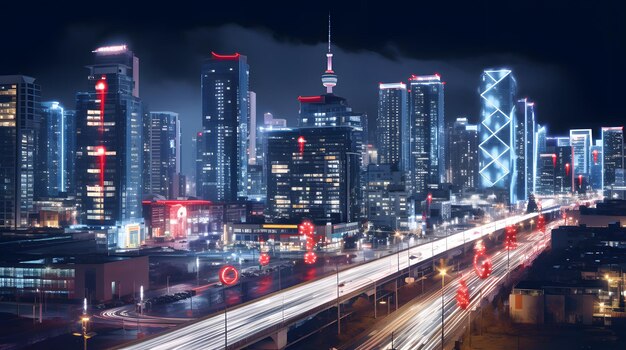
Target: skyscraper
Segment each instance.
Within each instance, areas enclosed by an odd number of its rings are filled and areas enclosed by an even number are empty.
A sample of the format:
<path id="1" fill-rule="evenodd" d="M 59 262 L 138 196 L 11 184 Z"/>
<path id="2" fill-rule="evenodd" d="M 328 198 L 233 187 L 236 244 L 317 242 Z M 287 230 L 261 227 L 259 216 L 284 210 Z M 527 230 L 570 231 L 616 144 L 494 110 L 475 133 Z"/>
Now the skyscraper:
<path id="1" fill-rule="evenodd" d="M 515 154 L 513 158 L 515 166 L 514 169 L 513 184 L 514 188 L 512 201 L 527 200 L 530 193 L 534 192 L 534 183 L 536 171 L 535 146 L 535 135 L 536 131 L 534 103 L 525 98 L 517 101 L 514 116 L 514 150 Z"/>
<path id="2" fill-rule="evenodd" d="M 595 140 L 595 144 L 592 145 L 590 149 L 589 168 L 589 183 L 593 191 L 603 190 L 603 154 L 602 139 L 598 140 Z"/>
<path id="3" fill-rule="evenodd" d="M 144 144 L 144 163 L 145 165 L 143 182 L 144 186 L 143 190 L 144 194 L 157 194 L 170 199 L 176 199 L 179 195 L 179 187 L 176 180 L 180 175 L 181 171 L 181 134 L 180 121 L 178 113 L 164 111 L 160 112 L 150 112 L 145 115 L 143 132 Z"/>
<path id="4" fill-rule="evenodd" d="M 35 177 L 35 163 L 37 135 L 39 129 L 40 113 L 40 86 L 35 82 L 35 78 L 21 75 L 0 76 L 0 228 L 14 229 L 28 226 L 28 215 L 33 209 Z"/>
<path id="5" fill-rule="evenodd" d="M 205 150 L 203 150 L 205 162 L 201 176 L 197 181 L 201 183 L 203 187 L 197 188 L 197 193 L 200 198 L 216 201 L 234 201 L 246 197 L 248 156 L 248 114 L 249 110 L 248 103 L 249 69 L 246 56 L 237 53 L 230 55 L 221 55 L 212 53 L 210 58 L 206 60 L 202 66 L 201 77 L 202 84 L 201 89 L 202 103 L 204 144 Z"/>
<path id="6" fill-rule="evenodd" d="M 76 161 L 77 197 L 80 207 L 81 222 L 86 225 L 111 226 L 141 218 L 142 172 L 142 116 L 142 105 L 138 93 L 139 59 L 124 45 L 97 48 L 94 52 L 94 64 L 87 67 L 90 73 L 88 77 L 86 92 L 78 92 L 76 98 L 76 119 L 77 141 Z M 138 245 L 138 241 L 134 240 L 132 245 Z"/>
<path id="7" fill-rule="evenodd" d="M 76 169 L 76 111 L 72 110 L 64 109 L 65 142 L 65 158 L 66 156 L 65 167 L 65 191 L 74 196 L 76 192 L 76 176 L 75 178 Z"/>
<path id="8" fill-rule="evenodd" d="M 575 177 L 580 175 L 584 177 L 589 176 L 590 150 L 592 143 L 592 129 L 572 129 L 570 132 L 570 145 L 572 146 L 574 154 L 573 159 L 573 170 Z"/>
<path id="9" fill-rule="evenodd" d="M 478 142 L 477 125 L 470 125 L 467 118 L 457 118 L 450 130 L 448 146 L 451 183 L 461 188 L 478 188 Z"/>
<path id="10" fill-rule="evenodd" d="M 37 196 L 46 197 L 51 197 L 58 196 L 60 192 L 68 192 L 68 189 L 73 179 L 70 179 L 73 169 L 73 163 L 72 159 L 74 152 L 73 148 L 75 136 L 74 117 L 72 113 L 67 113 L 59 103 L 54 101 L 42 102 L 42 111 L 41 126 L 39 136 L 39 151 L 41 154 L 39 165 L 42 173 L 36 187 Z"/>
<path id="11" fill-rule="evenodd" d="M 406 84 L 402 83 L 381 84 L 379 86 L 378 112 L 376 130 L 378 155 L 380 164 L 389 164 L 395 170 L 408 171 L 410 131 L 408 120 L 408 109 Z"/>
<path id="12" fill-rule="evenodd" d="M 360 193 L 361 189 L 360 171 L 361 157 L 361 146 L 356 128 L 348 126 L 338 127 L 307 127 L 290 130 L 269 131 L 267 137 L 267 199 L 266 218 L 272 222 L 290 222 L 306 217 L 317 223 L 335 223 L 356 221 L 360 217 L 361 211 Z"/>
<path id="13" fill-rule="evenodd" d="M 257 154 L 256 151 L 257 143 L 256 136 L 257 130 L 256 99 L 256 93 L 252 91 L 248 91 L 248 109 L 248 119 L 249 117 L 248 126 L 248 164 L 252 165 L 256 164 L 256 158 Z"/>
<path id="14" fill-rule="evenodd" d="M 513 156 L 512 124 L 514 109 L 514 100 L 516 93 L 516 81 L 510 69 L 488 69 L 483 72 L 479 89 L 481 100 L 481 121 L 479 125 L 479 163 L 482 187 L 504 190 L 506 192 L 511 190 Z M 511 194 L 510 200 L 514 198 Z"/>
<path id="15" fill-rule="evenodd" d="M 616 180 L 615 174 L 617 169 L 624 169 L 625 166 L 624 161 L 624 142 L 623 127 L 602 127 L 602 146 L 603 181 L 603 186 L 606 187 L 615 184 Z"/>
<path id="16" fill-rule="evenodd" d="M 412 194 L 425 199 L 428 184 L 440 184 L 445 181 L 445 166 L 446 148 L 444 124 L 444 84 L 437 73 L 433 75 L 419 76 L 412 75 L 409 79 L 409 115 L 410 137 L 410 154 L 408 175 L 411 180 L 410 187 Z"/>

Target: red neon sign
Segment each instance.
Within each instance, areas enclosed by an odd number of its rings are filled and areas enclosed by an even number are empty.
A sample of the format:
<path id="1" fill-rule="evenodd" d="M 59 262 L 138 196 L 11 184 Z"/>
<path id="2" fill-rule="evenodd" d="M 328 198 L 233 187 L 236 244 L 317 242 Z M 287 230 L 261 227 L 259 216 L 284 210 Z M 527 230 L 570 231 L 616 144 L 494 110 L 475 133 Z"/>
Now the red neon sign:
<path id="1" fill-rule="evenodd" d="M 565 165 L 566 176 L 569 176 L 570 166 L 569 162 L 568 164 L 567 162 Z"/>
<path id="2" fill-rule="evenodd" d="M 557 167 L 556 166 L 557 157 L 556 154 L 552 154 L 552 157 L 553 167 Z"/>
<path id="3" fill-rule="evenodd" d="M 237 269 L 233 266 L 231 265 L 224 265 L 219 271 L 219 278 L 220 282 L 224 285 L 230 286 L 235 284 L 238 282 L 239 278 L 239 273 Z"/>
<path id="4" fill-rule="evenodd" d="M 230 55 L 224 55 L 216 54 L 215 52 L 211 52 L 212 56 L 214 59 L 223 60 L 238 60 L 241 54 L 237 53 Z"/>
<path id="5" fill-rule="evenodd" d="M 579 183 L 579 187 L 582 187 L 583 181 L 583 176 L 581 175 L 578 176 Z"/>
<path id="6" fill-rule="evenodd" d="M 324 102 L 324 97 L 322 96 L 298 96 L 298 101 L 302 103 L 320 103 Z"/>
<path id="7" fill-rule="evenodd" d="M 486 254 L 486 250 L 482 241 L 482 239 L 476 243 L 475 248 L 475 254 L 473 260 L 473 264 L 474 270 L 477 276 L 481 279 L 485 279 L 491 275 L 492 269 L 492 263 L 490 257 Z"/>
<path id="8" fill-rule="evenodd" d="M 593 153 L 593 157 L 594 163 L 596 166 L 598 162 L 598 150 L 593 150 L 592 155 Z"/>
<path id="9" fill-rule="evenodd" d="M 299 234 L 306 236 L 306 248 L 307 252 L 304 256 L 304 260 L 306 264 L 314 264 L 317 258 L 313 250 L 315 246 L 314 228 L 315 228 L 311 221 L 305 220 L 298 226 Z"/>
<path id="10" fill-rule="evenodd" d="M 461 279 L 459 287 L 457 291 L 456 298 L 457 304 L 462 310 L 466 310 L 469 305 L 470 301 L 469 289 L 468 288 L 465 279 Z"/>
<path id="11" fill-rule="evenodd" d="M 270 258 L 269 254 L 265 253 L 261 253 L 259 257 L 259 263 L 261 266 L 265 266 L 269 264 L 270 262 Z"/>

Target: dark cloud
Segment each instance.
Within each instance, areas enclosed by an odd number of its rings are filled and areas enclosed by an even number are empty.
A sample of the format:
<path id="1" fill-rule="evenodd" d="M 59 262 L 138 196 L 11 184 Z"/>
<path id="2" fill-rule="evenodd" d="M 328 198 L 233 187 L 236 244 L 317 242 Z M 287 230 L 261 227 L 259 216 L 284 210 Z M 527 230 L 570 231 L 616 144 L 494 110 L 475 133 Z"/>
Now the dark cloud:
<path id="1" fill-rule="evenodd" d="M 514 2 L 478 0 L 474 1 L 387 2 L 381 1 L 336 2 L 218 2 L 214 1 L 183 3 L 162 7 L 157 4 L 104 2 L 100 4 L 80 2 L 61 5 L 50 2 L 36 5 L 26 2 L 3 18 L 4 28 L 15 28 L 12 35 L 3 36 L 3 53 L 0 57 L 0 74 L 27 73 L 40 79 L 45 99 L 59 99 L 71 108 L 75 92 L 85 88 L 85 66 L 91 62 L 91 49 L 104 44 L 124 42 L 130 45 L 141 60 L 141 96 L 153 110 L 172 110 L 180 113 L 183 119 L 184 147 L 190 147 L 191 135 L 200 127 L 199 70 L 202 61 L 211 51 L 228 52 L 237 51 L 247 55 L 251 68 L 251 87 L 258 93 L 258 114 L 270 111 L 293 122 L 297 113 L 297 95 L 321 93 L 320 74 L 324 68 L 326 16 L 332 9 L 336 70 L 340 76 L 336 93 L 348 98 L 355 110 L 367 112 L 373 121 L 376 113 L 377 83 L 406 80 L 409 74 L 440 73 L 446 82 L 446 115 L 449 120 L 460 115 L 477 116 L 479 107 L 476 87 L 482 68 L 505 66 L 513 68 L 518 81 L 520 95 L 537 101 L 538 118 L 555 133 L 563 133 L 570 127 L 598 127 L 602 124 L 623 124 L 626 63 L 626 3 L 618 1 L 527 0 Z M 186 151 L 185 168 L 191 170 L 191 155 Z"/>

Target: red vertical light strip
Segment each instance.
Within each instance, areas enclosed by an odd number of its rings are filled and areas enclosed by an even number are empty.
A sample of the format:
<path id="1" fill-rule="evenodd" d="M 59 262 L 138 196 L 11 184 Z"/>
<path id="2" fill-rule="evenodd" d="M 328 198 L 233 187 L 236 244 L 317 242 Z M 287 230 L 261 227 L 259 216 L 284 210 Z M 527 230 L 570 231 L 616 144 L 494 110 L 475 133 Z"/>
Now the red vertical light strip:
<path id="1" fill-rule="evenodd" d="M 101 146 L 97 146 L 96 149 L 97 155 L 99 159 L 100 177 L 100 183 L 101 191 L 104 192 L 104 175 L 106 164 L 106 151 L 105 147 Z"/>
<path id="2" fill-rule="evenodd" d="M 99 80 L 95 87 L 96 90 L 98 94 L 98 96 L 100 100 L 100 121 L 99 130 L 101 137 L 104 130 L 104 118 L 105 106 L 105 102 L 107 87 L 106 80 L 105 82 L 106 77 L 104 75 L 101 80 Z"/>
<path id="3" fill-rule="evenodd" d="M 583 177 L 582 175 L 578 175 L 579 185 L 580 188 L 582 188 L 583 181 Z"/>
<path id="4" fill-rule="evenodd" d="M 598 152 L 599 151 L 595 150 L 592 152 L 594 161 L 594 165 L 597 165 L 598 161 Z"/>
<path id="5" fill-rule="evenodd" d="M 306 141 L 303 136 L 299 136 L 297 140 L 299 146 L 299 150 L 300 154 L 302 154 L 304 150 L 304 148 Z"/>
<path id="6" fill-rule="evenodd" d="M 557 157 L 556 154 L 552 154 L 552 160 L 554 169 L 556 166 Z"/>

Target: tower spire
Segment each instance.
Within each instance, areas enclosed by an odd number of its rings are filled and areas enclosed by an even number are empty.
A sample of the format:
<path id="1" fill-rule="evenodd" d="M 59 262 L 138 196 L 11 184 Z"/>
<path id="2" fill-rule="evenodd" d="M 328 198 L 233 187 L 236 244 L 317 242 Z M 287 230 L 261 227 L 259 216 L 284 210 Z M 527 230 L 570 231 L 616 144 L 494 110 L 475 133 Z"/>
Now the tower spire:
<path id="1" fill-rule="evenodd" d="M 328 21 L 328 51 L 330 54 L 331 50 L 331 17 L 329 12 Z"/>
<path id="2" fill-rule="evenodd" d="M 325 86 L 327 94 L 332 94 L 332 90 L 335 85 L 336 87 L 337 81 L 337 76 L 334 72 L 332 68 L 332 59 L 333 55 L 331 51 L 331 18 L 329 12 L 328 21 L 328 51 L 326 55 L 327 57 L 327 68 L 322 77 L 323 86 Z"/>

